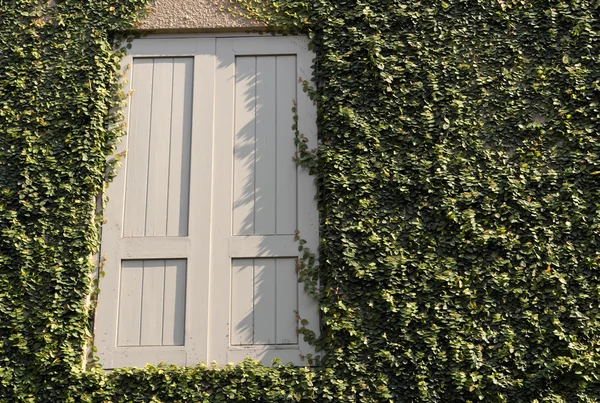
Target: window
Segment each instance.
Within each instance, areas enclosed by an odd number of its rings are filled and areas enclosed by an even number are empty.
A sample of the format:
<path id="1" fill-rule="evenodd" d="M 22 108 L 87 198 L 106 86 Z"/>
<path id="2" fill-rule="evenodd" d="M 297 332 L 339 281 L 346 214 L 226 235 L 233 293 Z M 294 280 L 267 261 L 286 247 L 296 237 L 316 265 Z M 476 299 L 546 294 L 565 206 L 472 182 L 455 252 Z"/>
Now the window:
<path id="1" fill-rule="evenodd" d="M 102 364 L 106 369 L 163 362 L 192 366 L 199 362 L 238 362 L 249 356 L 268 364 L 274 357 L 302 366 L 301 356 L 313 351 L 296 332 L 296 311 L 309 322 L 309 327 L 318 331 L 318 312 L 315 301 L 304 293 L 295 269 L 298 251 L 294 236 L 297 229 L 314 252 L 318 243 L 318 221 L 313 180 L 304 169 L 297 168 L 292 160 L 295 151 L 292 107 L 296 102 L 300 130 L 316 145 L 315 110 L 297 77 L 310 78 L 312 56 L 303 37 L 178 37 L 135 40 L 124 63 L 128 68 L 128 89 L 132 93 L 127 111 L 128 133 L 116 153 L 127 151 L 123 166 L 108 190 L 109 201 L 104 214 L 101 253 L 105 258 L 96 318 L 95 343 Z"/>

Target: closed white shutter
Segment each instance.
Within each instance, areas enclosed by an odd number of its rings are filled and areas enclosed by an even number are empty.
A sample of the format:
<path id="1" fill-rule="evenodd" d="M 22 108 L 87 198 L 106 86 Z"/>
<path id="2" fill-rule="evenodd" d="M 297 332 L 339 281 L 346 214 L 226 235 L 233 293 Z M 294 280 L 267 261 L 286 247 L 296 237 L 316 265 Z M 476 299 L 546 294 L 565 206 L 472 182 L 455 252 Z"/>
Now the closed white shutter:
<path id="1" fill-rule="evenodd" d="M 296 312 L 310 323 L 311 328 L 318 331 L 318 312 L 315 301 L 304 293 L 302 284 L 298 284 L 296 269 L 298 245 L 293 238 L 297 229 L 312 250 L 316 251 L 318 240 L 318 221 L 313 180 L 304 169 L 298 169 L 292 159 L 295 152 L 292 108 L 297 104 L 299 128 L 310 140 L 309 146 L 316 146 L 315 110 L 312 102 L 303 91 L 299 78 L 310 79 L 312 58 L 304 39 L 291 37 L 225 38 L 217 40 L 216 104 L 214 179 L 214 205 L 212 239 L 212 267 L 210 288 L 209 361 L 238 362 L 249 356 L 268 364 L 275 357 L 300 365 L 304 363 L 300 357 L 313 351 L 297 333 Z"/>
<path id="2" fill-rule="evenodd" d="M 249 356 L 268 363 L 276 356 L 286 362 L 303 363 L 299 357 L 312 351 L 296 333 L 296 311 L 318 330 L 317 307 L 298 284 L 296 270 L 297 244 L 293 239 L 297 229 L 315 252 L 318 240 L 318 223 L 313 180 L 291 160 L 295 152 L 292 107 L 297 102 L 300 130 L 316 145 L 314 108 L 298 82 L 298 76 L 309 80 L 311 57 L 305 40 L 291 37 L 137 39 L 124 62 L 128 77 L 127 91 L 131 93 L 127 113 L 128 133 L 116 153 L 127 152 L 123 165 L 108 191 L 109 202 L 104 213 L 101 252 L 105 260 L 96 319 L 95 342 L 101 362 L 106 369 L 163 362 L 191 366 L 201 361 L 238 362 Z"/>
<path id="3" fill-rule="evenodd" d="M 214 85 L 214 39 L 142 39 L 134 41 L 133 46 L 123 63 L 127 71 L 126 91 L 131 93 L 126 114 L 128 132 L 116 153 L 126 153 L 122 167 L 108 190 L 109 201 L 104 212 L 101 252 L 105 275 L 101 280 L 95 328 L 95 343 L 101 363 L 107 369 L 125 366 L 142 366 L 148 363 L 166 362 L 181 365 L 191 365 L 206 359 L 207 339 L 208 280 L 209 244 L 212 121 L 213 109 L 212 93 Z"/>

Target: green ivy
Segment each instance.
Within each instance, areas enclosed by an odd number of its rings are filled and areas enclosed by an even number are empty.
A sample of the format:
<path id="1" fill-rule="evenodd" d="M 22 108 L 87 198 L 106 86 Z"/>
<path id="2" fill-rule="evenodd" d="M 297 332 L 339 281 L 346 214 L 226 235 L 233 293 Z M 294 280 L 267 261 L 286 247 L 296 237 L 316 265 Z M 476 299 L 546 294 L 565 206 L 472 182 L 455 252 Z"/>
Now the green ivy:
<path id="1" fill-rule="evenodd" d="M 320 345 L 327 348 L 323 365 L 334 370 L 340 379 L 378 379 L 390 389 L 393 400 L 403 402 L 542 402 L 598 401 L 600 397 L 600 231 L 600 106 L 600 3 L 595 1 L 455 0 L 417 1 L 239 0 L 236 7 L 280 30 L 309 33 L 315 53 L 315 88 L 310 92 L 318 106 L 319 148 L 305 154 L 318 182 L 322 240 L 319 271 L 323 330 Z"/>
<path id="2" fill-rule="evenodd" d="M 84 360 L 89 336 L 92 254 L 97 251 L 99 220 L 94 219 L 95 201 L 111 171 L 106 161 L 121 133 L 120 53 L 114 46 L 118 34 L 134 29 L 147 0 L 50 1 L 0 0 L 0 395 L 0 402 L 330 402 L 600 402 L 600 57 L 600 3 L 596 0 L 351 0 L 236 0 L 233 9 L 265 22 L 281 33 L 306 33 L 315 51 L 314 88 L 306 87 L 317 105 L 320 144 L 314 151 L 302 146 L 302 133 L 297 133 L 298 163 L 310 169 L 317 181 L 321 226 L 319 265 L 315 266 L 307 249 L 303 269 L 310 291 L 320 298 L 322 330 L 316 346 L 324 351 L 319 366 L 309 369 L 286 366 L 263 367 L 251 361 L 221 369 L 201 366 L 186 368 L 164 366 L 117 370 L 107 374 Z"/>
<path id="3" fill-rule="evenodd" d="M 82 364 L 90 334 L 88 324 L 91 314 L 87 300 L 92 288 L 91 276 L 94 266 L 91 256 L 98 250 L 98 221 L 94 219 L 95 197 L 101 193 L 106 171 L 106 160 L 122 130 L 121 117 L 112 111 L 118 110 L 122 99 L 119 86 L 121 52 L 113 48 L 115 33 L 130 30 L 146 4 L 145 0 L 46 1 L 30 0 L 0 0 L 0 322 L 0 402 L 47 402 L 85 401 L 89 391 L 98 388 L 93 374 L 84 372 Z"/>

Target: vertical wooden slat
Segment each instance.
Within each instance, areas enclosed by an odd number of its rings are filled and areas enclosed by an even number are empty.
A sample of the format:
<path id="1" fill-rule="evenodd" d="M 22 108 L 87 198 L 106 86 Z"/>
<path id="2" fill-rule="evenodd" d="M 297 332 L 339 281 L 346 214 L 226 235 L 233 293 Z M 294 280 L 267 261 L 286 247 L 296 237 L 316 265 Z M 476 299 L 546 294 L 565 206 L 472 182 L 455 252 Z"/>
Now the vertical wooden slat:
<path id="1" fill-rule="evenodd" d="M 233 259 L 232 264 L 232 285 L 231 290 L 232 294 L 231 309 L 231 345 L 244 345 L 253 344 L 253 331 L 254 327 L 253 310 L 253 293 L 254 289 L 253 282 L 253 274 L 254 264 L 252 259 Z"/>
<path id="2" fill-rule="evenodd" d="M 297 324 L 295 311 L 298 311 L 297 298 L 297 292 L 298 286 L 295 268 L 295 259 L 284 258 L 276 259 L 276 301 L 274 305 L 276 306 L 276 339 L 275 344 L 297 344 L 296 324 Z"/>
<path id="3" fill-rule="evenodd" d="M 185 310 L 186 288 L 186 260 L 182 259 L 165 260 L 165 282 L 163 318 L 162 345 L 184 345 Z"/>
<path id="4" fill-rule="evenodd" d="M 142 304 L 141 331 L 140 344 L 146 346 L 155 346 L 162 345 L 163 314 L 165 267 L 165 260 L 145 260 L 143 269 Z"/>
<path id="5" fill-rule="evenodd" d="M 175 58 L 173 68 L 173 86 L 171 130 L 171 138 L 169 164 L 167 230 L 166 236 L 186 236 L 188 232 L 190 171 L 192 108 L 193 80 L 193 58 Z"/>
<path id="6" fill-rule="evenodd" d="M 124 237 L 143 236 L 145 232 L 145 220 L 147 185 L 148 155 L 150 131 L 150 125 L 152 110 L 152 97 L 153 59 L 141 58 L 134 60 L 132 69 L 132 84 L 131 107 L 129 127 L 129 132 L 127 137 L 128 145 L 126 160 L 126 182 L 123 233 Z"/>
<path id="7" fill-rule="evenodd" d="M 169 178 L 169 157 L 171 121 L 172 92 L 173 76 L 173 59 L 169 58 L 161 59 L 155 59 L 152 92 L 152 110 L 150 136 L 150 149 L 149 156 L 146 222 L 145 231 L 145 236 L 166 236 L 168 182 Z"/>
<path id="8" fill-rule="evenodd" d="M 277 114 L 276 81 L 276 58 L 272 56 L 257 57 L 256 86 L 256 118 L 255 191 L 255 235 L 270 235 L 275 234 L 276 196 L 276 119 Z"/>
<path id="9" fill-rule="evenodd" d="M 277 83 L 277 120 L 276 125 L 277 129 L 276 172 L 276 224 L 276 234 L 294 234 L 297 228 L 297 189 L 296 166 L 292 159 L 296 150 L 294 142 L 293 117 L 292 107 L 296 98 L 296 56 L 278 56 L 276 77 Z"/>
<path id="10" fill-rule="evenodd" d="M 212 218 L 214 213 L 212 204 L 213 186 L 212 182 L 213 172 L 213 146 L 215 110 L 215 85 L 216 63 L 215 50 L 216 42 L 214 38 L 192 38 L 196 42 L 197 50 L 193 61 L 192 124 L 189 193 L 189 216 L 188 237 L 194 244 L 187 259 L 187 284 L 190 290 L 186 294 L 185 317 L 190 319 L 185 321 L 184 340 L 186 355 L 189 365 L 208 360 L 209 316 L 209 269 L 211 258 L 211 248 L 210 235 Z M 231 202 L 223 203 L 223 211 L 231 218 Z M 227 340 L 228 330 L 220 332 L 220 337 Z M 228 188 L 231 193 L 232 183 L 231 174 L 229 174 Z M 227 304 L 224 316 L 229 320 L 229 308 Z M 231 274 L 229 265 L 226 265 L 224 270 L 227 275 Z M 231 224 L 227 224 L 224 229 L 231 233 Z M 231 116 L 227 123 L 233 128 L 233 120 Z M 230 147 L 229 161 L 231 161 L 232 147 Z M 232 132 L 228 138 L 233 141 Z M 225 300 L 230 301 L 228 296 Z"/>
<path id="11" fill-rule="evenodd" d="M 209 241 L 203 244 L 210 244 L 210 272 L 208 288 L 211 290 L 207 304 L 209 311 L 207 327 L 207 351 L 208 361 L 227 362 L 227 352 L 230 345 L 236 344 L 232 337 L 237 323 L 233 322 L 232 315 L 233 291 L 231 287 L 234 268 L 227 270 L 229 266 L 236 263 L 226 252 L 226 246 L 231 235 L 238 232 L 233 223 L 232 207 L 235 202 L 231 181 L 235 181 L 234 153 L 235 123 L 236 60 L 232 48 L 233 43 L 229 37 L 222 40 L 216 40 L 215 59 L 214 94 L 214 134 L 211 144 L 214 150 L 212 165 L 212 212 L 209 223 L 210 233 L 205 235 Z M 228 293 L 220 296 L 214 292 Z M 215 270 L 216 266 L 225 269 Z M 223 338 L 230 341 L 222 343 Z"/>
<path id="12" fill-rule="evenodd" d="M 140 336 L 142 301 L 143 260 L 134 260 L 128 261 L 126 260 L 121 262 L 121 275 L 118 310 L 118 319 L 117 346 L 140 346 Z"/>
<path id="13" fill-rule="evenodd" d="M 254 286 L 254 338 L 253 340 L 254 344 L 274 344 L 276 341 L 275 333 L 276 335 L 276 294 L 282 292 L 288 292 L 287 289 L 276 290 L 276 282 L 275 259 L 255 259 Z"/>
<path id="14" fill-rule="evenodd" d="M 255 140 L 256 68 L 256 57 L 241 57 L 236 59 L 235 108 L 235 118 L 234 175 L 233 222 L 233 235 L 254 235 L 254 221 L 255 149 Z"/>

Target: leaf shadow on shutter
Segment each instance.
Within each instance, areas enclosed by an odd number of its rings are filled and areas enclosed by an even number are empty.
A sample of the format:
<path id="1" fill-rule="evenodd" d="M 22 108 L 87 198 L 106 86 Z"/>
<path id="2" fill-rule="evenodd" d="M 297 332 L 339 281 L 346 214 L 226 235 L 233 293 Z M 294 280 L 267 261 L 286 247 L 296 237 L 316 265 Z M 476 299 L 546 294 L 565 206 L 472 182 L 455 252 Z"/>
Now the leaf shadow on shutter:
<path id="1" fill-rule="evenodd" d="M 295 56 L 244 56 L 235 58 L 236 68 L 234 132 L 234 180 L 233 235 L 293 235 L 297 228 L 297 169 L 293 159 L 296 149 L 293 130 L 294 118 L 292 110 L 296 99 L 296 63 Z"/>
<path id="2" fill-rule="evenodd" d="M 233 258 L 231 269 L 231 314 L 230 345 L 293 345 L 298 344 L 296 312 L 298 308 L 298 286 L 296 270 L 297 249 L 292 236 L 297 231 L 297 169 L 293 159 L 296 149 L 293 129 L 294 119 L 292 108 L 296 99 L 296 56 L 243 56 L 235 58 L 234 133 L 234 165 L 232 219 L 232 236 L 240 238 L 254 238 L 252 251 L 243 252 L 243 258 Z M 288 245 L 280 248 L 284 240 Z"/>

